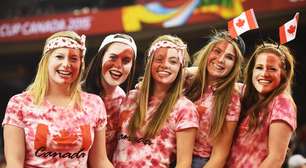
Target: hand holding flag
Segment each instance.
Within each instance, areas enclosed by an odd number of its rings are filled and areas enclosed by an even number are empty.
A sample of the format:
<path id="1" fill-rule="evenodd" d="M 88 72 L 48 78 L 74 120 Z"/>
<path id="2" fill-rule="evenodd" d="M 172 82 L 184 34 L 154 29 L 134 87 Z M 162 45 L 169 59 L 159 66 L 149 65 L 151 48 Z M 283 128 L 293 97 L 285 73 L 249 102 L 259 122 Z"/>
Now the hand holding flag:
<path id="1" fill-rule="evenodd" d="M 255 16 L 253 8 L 248 10 L 242 13 L 237 17 L 233 19 L 228 22 L 228 30 L 231 36 L 231 37 L 236 39 L 239 35 L 249 30 L 255 29 L 259 28 L 258 27 L 257 21 Z"/>
<path id="2" fill-rule="evenodd" d="M 291 20 L 287 22 L 281 26 L 279 28 L 279 34 L 280 40 L 280 44 L 283 44 L 288 42 L 294 39 L 296 35 L 297 29 L 298 20 L 299 16 L 299 12 L 297 12 L 292 20 Z"/>

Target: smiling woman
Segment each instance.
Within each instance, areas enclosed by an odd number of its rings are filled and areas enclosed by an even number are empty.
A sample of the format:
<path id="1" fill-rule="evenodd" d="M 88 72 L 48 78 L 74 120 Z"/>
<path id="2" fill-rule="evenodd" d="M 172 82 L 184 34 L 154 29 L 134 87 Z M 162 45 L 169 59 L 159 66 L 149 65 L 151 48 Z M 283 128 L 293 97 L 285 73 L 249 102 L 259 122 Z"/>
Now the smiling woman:
<path id="1" fill-rule="evenodd" d="M 106 114 L 104 105 L 100 97 L 81 91 L 80 82 L 84 70 L 85 42 L 85 35 L 80 36 L 74 32 L 70 31 L 62 31 L 54 34 L 46 40 L 42 57 L 40 61 L 34 82 L 23 92 L 12 97 L 7 106 L 5 116 L 2 124 L 4 125 L 4 138 L 5 156 L 8 168 L 35 167 L 87 167 L 88 162 L 90 166 L 97 165 L 108 168 L 113 167 L 107 158 L 105 147 L 105 136 Z"/>
<path id="2" fill-rule="evenodd" d="M 125 97 L 126 95 L 124 91 L 120 86 L 124 81 L 128 80 L 128 85 L 127 90 L 129 90 L 133 77 L 135 67 L 137 52 L 137 48 L 135 43 L 132 37 L 126 34 L 120 34 L 118 33 L 109 35 L 103 40 L 100 46 L 97 54 L 93 57 L 87 70 L 83 84 L 83 88 L 87 91 L 98 95 L 102 98 L 105 104 L 107 113 L 106 143 L 107 151 L 108 158 L 111 159 L 117 143 L 117 138 L 116 138 L 118 130 L 119 114 L 120 105 Z"/>
<path id="3" fill-rule="evenodd" d="M 118 144 L 114 154 L 113 161 L 114 165 L 119 168 L 132 167 L 169 167 L 171 160 L 176 158 L 177 162 L 176 168 L 185 167 L 190 167 L 191 163 L 193 145 L 198 125 L 198 117 L 195 107 L 192 102 L 182 95 L 185 61 L 189 56 L 187 52 L 187 47 L 180 38 L 169 35 L 163 35 L 154 40 L 148 52 L 148 56 L 144 74 L 143 81 L 140 88 L 130 91 L 121 106 L 120 113 L 120 123 L 121 129 Z"/>

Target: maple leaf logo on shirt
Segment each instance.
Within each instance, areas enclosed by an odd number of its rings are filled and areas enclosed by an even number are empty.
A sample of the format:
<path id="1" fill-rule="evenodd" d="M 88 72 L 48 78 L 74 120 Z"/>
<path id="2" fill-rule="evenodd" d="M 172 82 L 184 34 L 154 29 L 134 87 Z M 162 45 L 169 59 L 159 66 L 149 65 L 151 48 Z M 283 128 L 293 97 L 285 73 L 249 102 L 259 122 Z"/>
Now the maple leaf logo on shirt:
<path id="1" fill-rule="evenodd" d="M 244 27 L 243 26 L 245 22 L 243 19 L 239 19 L 236 23 L 236 26 L 240 27 Z"/>
<path id="2" fill-rule="evenodd" d="M 294 34 L 296 27 L 294 25 L 290 25 L 289 29 L 287 29 L 287 32 L 290 34 Z"/>
<path id="3" fill-rule="evenodd" d="M 73 134 L 71 134 L 67 131 L 65 130 L 61 130 L 60 133 L 60 135 L 58 135 L 54 136 L 53 140 L 57 142 L 60 145 L 66 145 L 73 144 L 75 143 L 77 139 L 77 135 Z"/>

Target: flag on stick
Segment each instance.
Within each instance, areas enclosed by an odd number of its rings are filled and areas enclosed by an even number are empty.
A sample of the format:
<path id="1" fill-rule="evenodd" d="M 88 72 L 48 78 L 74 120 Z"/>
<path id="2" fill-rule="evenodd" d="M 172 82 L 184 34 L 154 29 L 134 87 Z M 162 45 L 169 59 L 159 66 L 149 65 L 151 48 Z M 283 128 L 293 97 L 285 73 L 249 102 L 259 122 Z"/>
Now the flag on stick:
<path id="1" fill-rule="evenodd" d="M 258 27 L 257 21 L 255 16 L 253 8 L 248 10 L 242 13 L 237 17 L 233 19 L 228 22 L 228 30 L 232 38 L 236 38 L 241 34 L 249 30 L 255 29 L 259 28 Z"/>
<path id="2" fill-rule="evenodd" d="M 281 26 L 279 28 L 279 34 L 280 40 L 280 44 L 283 44 L 288 42 L 294 39 L 296 35 L 297 29 L 298 20 L 299 16 L 299 12 L 297 12 L 294 17 L 294 18 L 287 22 Z"/>

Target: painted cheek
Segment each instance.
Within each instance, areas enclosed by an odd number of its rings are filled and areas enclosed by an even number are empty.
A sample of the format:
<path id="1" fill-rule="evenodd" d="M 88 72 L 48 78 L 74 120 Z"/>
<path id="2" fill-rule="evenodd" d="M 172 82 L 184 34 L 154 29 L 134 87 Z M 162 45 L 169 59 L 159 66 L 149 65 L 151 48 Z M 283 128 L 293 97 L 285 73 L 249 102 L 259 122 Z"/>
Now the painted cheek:
<path id="1" fill-rule="evenodd" d="M 113 67 L 113 63 L 110 61 L 106 61 L 102 67 L 102 72 L 104 76 L 108 71 L 110 69 Z"/>

